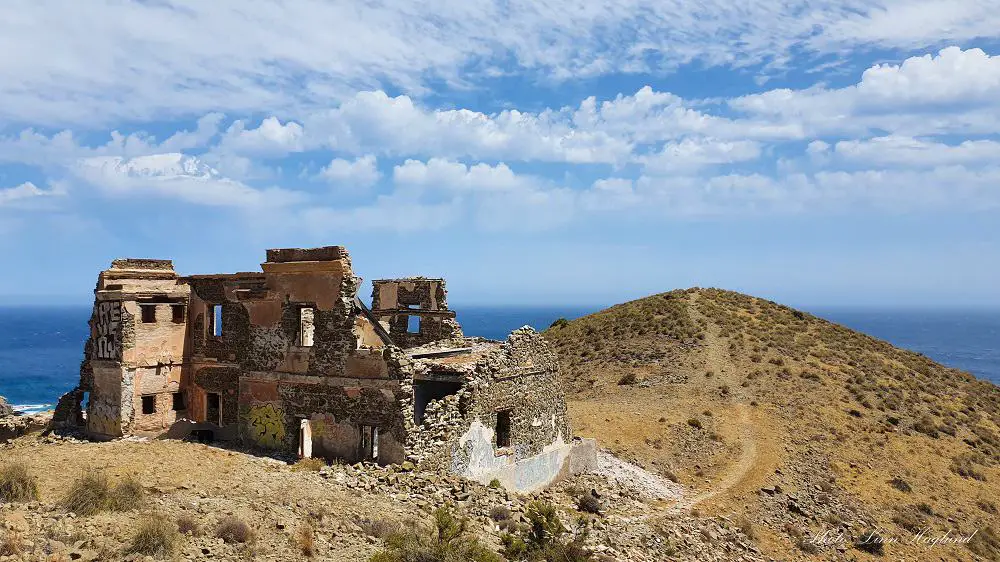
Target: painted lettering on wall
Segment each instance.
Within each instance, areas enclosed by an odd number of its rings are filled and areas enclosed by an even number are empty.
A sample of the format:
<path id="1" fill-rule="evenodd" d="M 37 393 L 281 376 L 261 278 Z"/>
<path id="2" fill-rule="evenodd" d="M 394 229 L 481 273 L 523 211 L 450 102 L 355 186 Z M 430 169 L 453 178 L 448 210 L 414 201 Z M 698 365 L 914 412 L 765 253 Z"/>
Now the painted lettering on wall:
<path id="1" fill-rule="evenodd" d="M 100 301 L 95 304 L 95 327 L 94 354 L 96 359 L 107 360 L 120 360 L 121 356 L 120 336 L 121 314 L 121 301 Z"/>
<path id="2" fill-rule="evenodd" d="M 271 404 L 252 406 L 248 414 L 248 428 L 251 439 L 259 446 L 270 448 L 279 448 L 283 446 L 286 433 L 285 428 L 283 410 Z"/>

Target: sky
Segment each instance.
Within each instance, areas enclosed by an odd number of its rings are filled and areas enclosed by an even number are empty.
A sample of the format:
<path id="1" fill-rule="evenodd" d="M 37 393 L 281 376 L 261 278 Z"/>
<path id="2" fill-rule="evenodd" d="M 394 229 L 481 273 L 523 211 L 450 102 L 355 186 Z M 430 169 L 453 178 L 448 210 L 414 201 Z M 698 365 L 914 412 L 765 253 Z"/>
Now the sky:
<path id="1" fill-rule="evenodd" d="M 367 279 L 413 275 L 446 277 L 452 304 L 592 305 L 613 303 L 675 288 L 713 285 L 800 306 L 1000 306 L 1000 0 L 697 0 L 451 0 L 394 2 L 174 0 L 11 0 L 0 9 L 0 253 L 0 304 L 89 303 L 97 273 L 119 257 L 171 258 L 180 274 L 258 271 L 266 248 L 345 245 L 358 275 Z"/>

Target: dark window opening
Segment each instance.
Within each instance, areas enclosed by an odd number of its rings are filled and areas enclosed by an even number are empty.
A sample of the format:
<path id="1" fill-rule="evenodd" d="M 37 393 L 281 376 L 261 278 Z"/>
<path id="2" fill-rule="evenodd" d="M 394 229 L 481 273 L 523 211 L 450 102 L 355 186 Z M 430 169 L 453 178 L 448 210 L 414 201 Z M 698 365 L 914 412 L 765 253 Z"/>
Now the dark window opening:
<path id="1" fill-rule="evenodd" d="M 413 382 L 414 400 L 414 419 L 416 424 L 422 424 L 424 419 L 424 414 L 428 403 L 434 400 L 438 400 L 457 393 L 461 387 L 461 383 L 456 382 L 438 381 L 422 381 L 418 380 Z"/>
<path id="2" fill-rule="evenodd" d="M 407 332 L 409 333 L 416 334 L 420 332 L 420 316 L 412 315 L 407 317 Z"/>
<path id="3" fill-rule="evenodd" d="M 221 426 L 221 396 L 217 393 L 207 393 L 206 398 L 206 422 L 213 423 Z"/>
<path id="4" fill-rule="evenodd" d="M 497 413 L 496 426 L 496 446 L 500 448 L 509 447 L 511 443 L 511 415 L 510 411 L 502 411 Z"/>
<path id="5" fill-rule="evenodd" d="M 185 317 L 186 307 L 183 305 L 172 305 L 172 321 L 175 323 L 182 323 L 185 321 Z"/>
<path id="6" fill-rule="evenodd" d="M 364 460 L 377 460 L 378 456 L 378 427 L 372 426 L 367 426 L 363 425 L 361 428 L 361 442 L 362 456 Z"/>
<path id="7" fill-rule="evenodd" d="M 222 305 L 213 305 L 211 312 L 211 335 L 218 337 L 221 337 L 223 333 L 223 328 Z"/>
<path id="8" fill-rule="evenodd" d="M 315 309 L 311 307 L 302 307 L 299 313 L 299 337 L 298 346 L 313 347 L 315 330 Z"/>
<path id="9" fill-rule="evenodd" d="M 156 305 L 149 305 L 140 305 L 141 317 L 141 323 L 156 323 Z"/>
<path id="10" fill-rule="evenodd" d="M 175 411 L 181 411 L 186 409 L 185 397 L 183 392 L 174 392 L 172 398 L 172 409 Z"/>
<path id="11" fill-rule="evenodd" d="M 154 414 L 156 411 L 156 395 L 151 395 L 147 396 L 141 396 L 142 404 L 142 414 Z"/>

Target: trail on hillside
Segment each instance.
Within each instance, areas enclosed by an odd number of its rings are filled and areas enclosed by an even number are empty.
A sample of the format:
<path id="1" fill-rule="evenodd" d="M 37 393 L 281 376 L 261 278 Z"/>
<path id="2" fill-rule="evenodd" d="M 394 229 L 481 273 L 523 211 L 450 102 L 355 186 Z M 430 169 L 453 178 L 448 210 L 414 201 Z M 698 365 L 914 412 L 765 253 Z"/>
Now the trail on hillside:
<path id="1" fill-rule="evenodd" d="M 682 499 L 670 509 L 677 512 L 690 510 L 699 504 L 718 496 L 726 493 L 740 484 L 756 465 L 758 454 L 757 440 L 746 405 L 740 404 L 736 406 L 739 412 L 739 421 L 741 425 L 740 436 L 741 453 L 738 462 L 730 468 L 722 479 L 712 485 L 711 489 Z"/>

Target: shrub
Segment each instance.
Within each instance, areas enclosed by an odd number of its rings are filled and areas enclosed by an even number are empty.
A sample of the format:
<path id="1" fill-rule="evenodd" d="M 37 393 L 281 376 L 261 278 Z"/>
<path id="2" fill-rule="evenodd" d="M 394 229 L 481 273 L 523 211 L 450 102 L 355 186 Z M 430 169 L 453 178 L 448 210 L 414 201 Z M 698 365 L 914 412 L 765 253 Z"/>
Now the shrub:
<path id="1" fill-rule="evenodd" d="M 62 506 L 67 510 L 82 516 L 88 516 L 107 509 L 111 490 L 110 482 L 105 474 L 96 472 L 87 472 L 74 481 L 62 502 Z"/>
<path id="2" fill-rule="evenodd" d="M 918 432 L 929 436 L 933 438 L 938 438 L 939 434 L 938 430 L 932 419 L 927 415 L 913 425 L 913 429 Z"/>
<path id="3" fill-rule="evenodd" d="M 561 317 L 552 322 L 549 328 L 562 328 L 568 325 L 569 321 L 565 317 Z"/>
<path id="4" fill-rule="evenodd" d="M 950 466 L 951 471 L 960 476 L 966 478 L 970 478 L 981 481 L 986 481 L 986 476 L 975 467 L 977 463 L 981 464 L 984 462 L 982 456 L 975 453 L 963 453 L 954 457 Z"/>
<path id="5" fill-rule="evenodd" d="M 27 465 L 21 462 L 15 462 L 4 465 L 0 470 L 0 502 L 22 502 L 38 500 L 39 496 L 36 479 L 31 475 Z"/>
<path id="6" fill-rule="evenodd" d="M 141 519 L 129 544 L 125 550 L 126 554 L 140 554 L 154 556 L 164 556 L 173 553 L 179 540 L 179 534 L 176 527 L 162 515 L 150 515 Z"/>
<path id="7" fill-rule="evenodd" d="M 144 496 L 144 491 L 140 482 L 133 476 L 129 475 L 113 486 L 105 474 L 92 471 L 85 473 L 74 482 L 61 503 L 64 508 L 78 515 L 87 516 L 106 510 L 117 511 L 127 511 L 135 509 L 142 505 Z"/>
<path id="8" fill-rule="evenodd" d="M 216 527 L 215 536 L 221 539 L 226 543 L 245 543 L 252 542 L 254 538 L 254 533 L 248 524 L 233 516 L 227 516 L 220 521 Z"/>
<path id="9" fill-rule="evenodd" d="M 632 385 L 638 383 L 638 377 L 633 373 L 627 373 L 621 377 L 618 381 L 618 385 Z"/>
<path id="10" fill-rule="evenodd" d="M 975 554 L 987 560 L 1000 560 L 1000 535 L 989 526 L 978 531 L 967 544 L 967 548 Z"/>
<path id="11" fill-rule="evenodd" d="M 691 418 L 687 420 L 687 424 L 693 428 L 698 429 L 702 429 L 703 427 L 701 421 L 696 418 Z"/>
<path id="12" fill-rule="evenodd" d="M 990 514 L 1000 514 L 1000 511 L 994 502 L 984 499 L 980 499 L 976 501 L 977 507 L 983 511 Z"/>
<path id="13" fill-rule="evenodd" d="M 295 471 L 300 471 L 317 472 L 328 464 L 326 462 L 323 458 L 311 457 L 306 457 L 298 460 L 296 463 L 292 465 L 291 469 Z"/>
<path id="14" fill-rule="evenodd" d="M 873 529 L 868 529 L 863 532 L 854 543 L 855 548 L 871 554 L 881 556 L 884 552 L 884 547 L 885 539 Z"/>
<path id="15" fill-rule="evenodd" d="M 511 518 L 511 513 L 510 509 L 505 506 L 499 505 L 491 507 L 490 514 L 491 519 L 497 522 L 503 521 Z"/>
<path id="16" fill-rule="evenodd" d="M 600 513 L 602 506 L 600 500 L 591 493 L 582 493 L 577 498 L 577 510 L 588 513 L 596 514 Z"/>
<path id="17" fill-rule="evenodd" d="M 200 526 L 195 518 L 190 515 L 181 515 L 177 520 L 178 531 L 182 534 L 189 534 L 193 536 L 199 536 L 201 532 Z"/>
<path id="18" fill-rule="evenodd" d="M 502 484 L 499 479 L 495 478 L 493 478 L 489 483 L 489 487 L 493 489 L 498 489 L 502 488 Z"/>
<path id="19" fill-rule="evenodd" d="M 893 522 L 902 528 L 913 533 L 918 533 L 927 527 L 927 521 L 920 511 L 914 506 L 909 506 L 905 507 L 897 507 L 896 512 L 892 518 Z"/>
<path id="20" fill-rule="evenodd" d="M 12 530 L 6 530 L 0 538 L 0 556 L 15 556 L 21 554 L 24 550 L 24 545 L 22 540 L 20 534 Z"/>
<path id="21" fill-rule="evenodd" d="M 115 511 L 128 511 L 136 509 L 142 505 L 144 498 L 144 490 L 139 480 L 133 475 L 128 475 L 114 485 L 110 492 L 108 499 L 108 509 Z"/>
<path id="22" fill-rule="evenodd" d="M 369 562 L 503 562 L 499 556 L 480 543 L 478 539 L 467 534 L 467 521 L 463 518 L 458 518 L 445 508 L 438 508 L 433 515 L 432 525 L 415 524 L 385 537 L 386 547 L 372 556 Z"/>
<path id="23" fill-rule="evenodd" d="M 305 522 L 299 526 L 296 532 L 296 542 L 302 554 L 307 557 L 313 557 L 316 552 L 315 545 L 314 528 L 307 522 Z"/>
<path id="24" fill-rule="evenodd" d="M 555 506 L 537 500 L 528 504 L 526 513 L 529 523 L 518 536 L 506 534 L 501 537 L 503 556 L 512 561 L 538 562 L 545 561 L 576 562 L 585 562 L 593 559 L 593 555 L 582 546 L 585 536 L 578 536 L 566 541 L 561 538 L 569 532 L 560 521 Z"/>
<path id="25" fill-rule="evenodd" d="M 755 539 L 755 535 L 753 525 L 749 518 L 742 516 L 738 516 L 733 522 L 735 527 L 741 531 L 746 537 L 752 540 Z"/>
<path id="26" fill-rule="evenodd" d="M 377 538 L 384 539 L 389 536 L 399 532 L 400 528 L 400 524 L 396 521 L 379 518 L 375 519 L 362 518 L 357 520 L 357 525 L 368 535 Z"/>
<path id="27" fill-rule="evenodd" d="M 913 490 L 909 483 L 900 477 L 895 477 L 889 482 L 893 487 L 898 490 L 905 493 L 909 493 Z"/>

